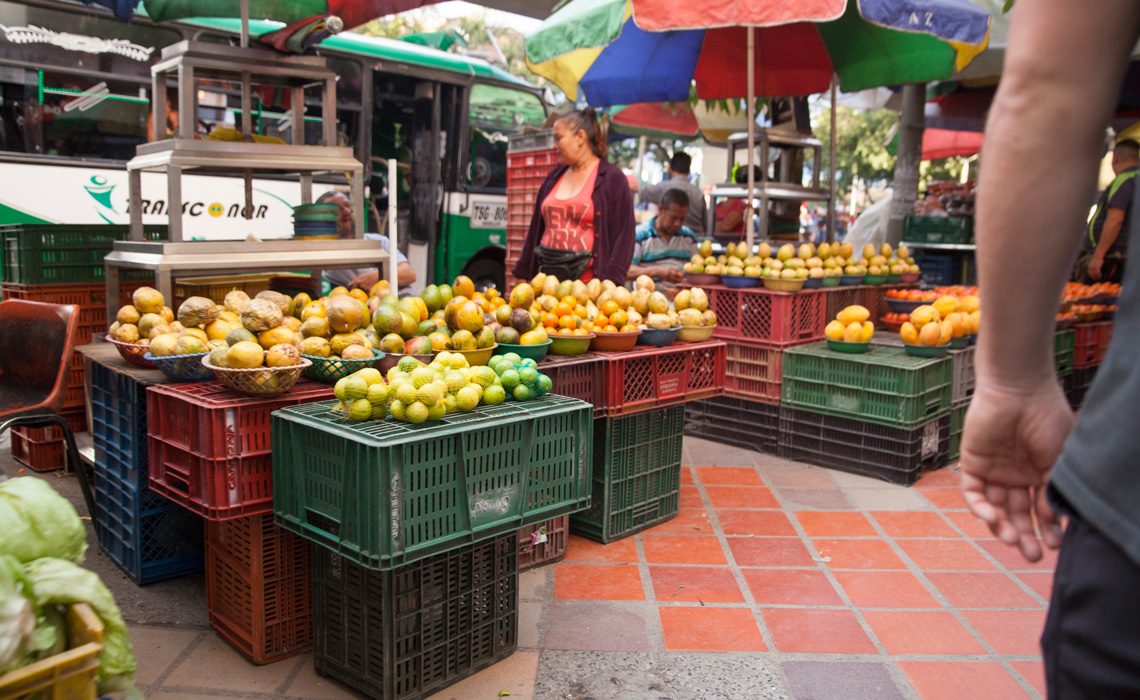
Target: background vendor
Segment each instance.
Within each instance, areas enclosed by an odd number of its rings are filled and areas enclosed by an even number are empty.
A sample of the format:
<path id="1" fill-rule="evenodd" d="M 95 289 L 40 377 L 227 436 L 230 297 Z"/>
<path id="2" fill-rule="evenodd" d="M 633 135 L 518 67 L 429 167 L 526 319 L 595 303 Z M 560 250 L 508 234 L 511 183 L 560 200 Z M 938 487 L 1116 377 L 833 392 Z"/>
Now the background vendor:
<path id="1" fill-rule="evenodd" d="M 325 279 L 334 287 L 344 286 L 350 289 L 356 287 L 368 292 L 379 280 L 379 271 L 377 267 L 353 269 L 331 269 L 324 272 Z M 337 191 L 329 191 L 317 198 L 317 203 L 334 203 L 338 205 L 338 217 L 337 221 L 338 239 L 354 238 L 355 226 L 351 201 L 345 193 Z M 400 292 L 410 291 L 409 287 L 416 282 L 416 273 L 405 255 L 397 250 L 396 254 L 397 266 L 397 281 Z M 388 253 L 390 244 L 388 237 L 377 233 L 364 233 L 364 239 L 379 240 L 383 249 Z"/>
<path id="2" fill-rule="evenodd" d="M 1128 237 L 1119 235 L 1128 228 L 1135 186 L 1135 180 L 1140 164 L 1140 144 L 1132 140 L 1125 140 L 1116 144 L 1112 157 L 1112 166 L 1115 177 L 1105 191 L 1100 195 L 1083 243 L 1081 259 L 1078 264 L 1078 278 L 1085 283 L 1102 281 L 1119 282 L 1122 278 Z"/>
<path id="3" fill-rule="evenodd" d="M 685 223 L 690 207 L 689 196 L 682 189 L 668 189 L 662 195 L 658 214 L 637 228 L 632 262 L 626 279 L 634 279 L 641 274 L 646 274 L 660 282 L 677 283 L 683 280 L 683 265 L 688 262 L 695 252 L 697 237 Z"/>

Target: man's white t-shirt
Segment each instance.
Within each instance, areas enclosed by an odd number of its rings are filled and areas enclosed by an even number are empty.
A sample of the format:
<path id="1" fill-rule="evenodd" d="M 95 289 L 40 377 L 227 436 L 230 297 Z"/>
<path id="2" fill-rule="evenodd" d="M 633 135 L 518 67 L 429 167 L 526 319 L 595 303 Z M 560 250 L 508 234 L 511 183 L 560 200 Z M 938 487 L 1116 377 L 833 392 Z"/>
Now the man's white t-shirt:
<path id="1" fill-rule="evenodd" d="M 369 268 L 349 269 L 329 269 L 324 272 L 325 279 L 328 280 L 332 287 L 341 286 L 347 286 L 358 276 L 376 269 L 374 266 Z M 364 238 L 370 240 L 379 240 L 383 249 L 389 252 L 390 244 L 389 237 L 376 233 L 365 233 Z M 408 261 L 407 257 L 402 253 L 397 250 L 397 264 Z"/>

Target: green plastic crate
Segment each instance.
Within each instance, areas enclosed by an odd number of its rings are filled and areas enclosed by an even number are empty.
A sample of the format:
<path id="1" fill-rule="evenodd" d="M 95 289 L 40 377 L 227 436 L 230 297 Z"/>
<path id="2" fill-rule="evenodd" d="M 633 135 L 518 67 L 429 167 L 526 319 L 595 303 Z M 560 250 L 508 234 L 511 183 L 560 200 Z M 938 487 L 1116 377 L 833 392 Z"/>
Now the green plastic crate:
<path id="1" fill-rule="evenodd" d="M 952 392 L 952 365 L 949 357 L 928 359 L 908 356 L 903 349 L 876 345 L 864 354 L 844 355 L 830 351 L 824 342 L 786 349 L 783 359 L 782 401 L 792 406 L 822 413 L 896 426 L 912 426 L 939 416 L 950 408 Z"/>
<path id="2" fill-rule="evenodd" d="M 609 543 L 676 516 L 679 507 L 680 473 L 684 424 L 684 404 L 616 418 L 598 418 L 594 426 L 593 496 L 589 510 L 571 516 L 571 531 L 597 541 Z"/>
<path id="3" fill-rule="evenodd" d="M 1065 376 L 1072 373 L 1074 369 L 1075 343 L 1075 331 L 1071 329 L 1058 331 L 1056 334 L 1055 347 L 1055 363 L 1056 371 L 1058 376 Z"/>
<path id="4" fill-rule="evenodd" d="M 962 434 L 964 426 L 965 415 L 970 401 L 966 401 L 955 405 L 950 412 L 950 440 L 949 459 L 952 464 L 959 459 Z"/>
<path id="5" fill-rule="evenodd" d="M 970 217 L 926 216 L 908 216 L 905 220 L 904 230 L 902 240 L 905 242 L 955 244 L 968 244 L 974 241 L 974 219 Z"/>
<path id="6" fill-rule="evenodd" d="M 115 241 L 126 240 L 129 234 L 129 227 L 125 225 L 79 225 L 21 224 L 0 227 L 0 256 L 6 282 L 22 284 L 66 284 L 100 282 L 105 280 L 104 257 L 111 252 Z M 164 240 L 167 235 L 167 227 L 162 225 L 144 227 L 144 236 L 151 241 Z M 122 270 L 121 277 L 124 281 L 153 279 L 153 273 L 145 270 Z"/>
<path id="7" fill-rule="evenodd" d="M 353 423 L 331 412 L 335 402 L 314 402 L 281 409 L 272 414 L 273 492 L 276 522 L 284 528 L 371 569 L 388 569 L 589 507 L 593 435 L 593 406 L 577 399 L 550 395 L 534 401 L 487 406 L 419 425 L 388 420 Z"/>

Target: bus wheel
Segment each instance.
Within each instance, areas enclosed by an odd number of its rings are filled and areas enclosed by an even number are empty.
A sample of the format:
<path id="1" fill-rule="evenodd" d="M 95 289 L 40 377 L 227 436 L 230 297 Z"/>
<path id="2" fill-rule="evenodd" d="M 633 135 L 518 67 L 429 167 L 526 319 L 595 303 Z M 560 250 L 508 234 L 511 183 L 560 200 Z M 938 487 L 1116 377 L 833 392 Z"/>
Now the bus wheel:
<path id="1" fill-rule="evenodd" d="M 505 292 L 505 268 L 503 263 L 489 257 L 478 257 L 468 262 L 462 273 L 472 279 L 477 290 L 482 291 L 493 286 L 500 290 Z"/>

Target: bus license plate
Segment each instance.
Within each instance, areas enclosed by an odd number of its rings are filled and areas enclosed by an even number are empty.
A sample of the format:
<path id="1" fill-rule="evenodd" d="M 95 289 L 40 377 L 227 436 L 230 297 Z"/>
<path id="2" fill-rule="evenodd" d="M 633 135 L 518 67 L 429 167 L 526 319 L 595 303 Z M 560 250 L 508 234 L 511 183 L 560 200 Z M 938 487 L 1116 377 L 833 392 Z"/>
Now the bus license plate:
<path id="1" fill-rule="evenodd" d="M 507 211 L 506 202 L 497 202 L 493 200 L 472 200 L 471 209 L 471 229 L 502 229 L 506 227 Z"/>

